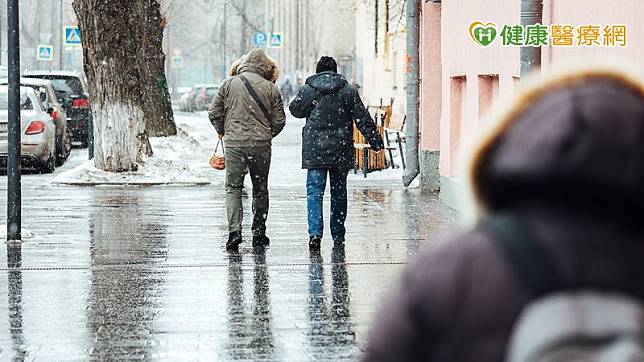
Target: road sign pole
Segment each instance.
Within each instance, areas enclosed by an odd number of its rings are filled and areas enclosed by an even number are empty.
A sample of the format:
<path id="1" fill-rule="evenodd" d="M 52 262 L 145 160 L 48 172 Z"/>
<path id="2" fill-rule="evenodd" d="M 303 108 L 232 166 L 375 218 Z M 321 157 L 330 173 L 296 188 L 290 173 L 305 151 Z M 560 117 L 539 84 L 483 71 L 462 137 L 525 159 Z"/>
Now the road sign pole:
<path id="1" fill-rule="evenodd" d="M 7 241 L 21 241 L 21 170 L 20 166 L 21 154 L 21 146 L 20 133 L 21 129 L 20 110 L 20 58 L 19 35 L 19 0 L 7 0 L 8 40 L 8 83 L 9 87 L 8 100 L 8 157 L 7 166 L 8 186 L 7 209 Z"/>
<path id="2" fill-rule="evenodd" d="M 62 30 L 61 38 L 59 42 L 59 68 L 60 70 L 64 70 L 63 56 L 64 32 L 63 28 L 64 24 L 64 5 L 63 0 L 60 0 L 59 15 L 59 26 L 60 24 L 59 31 L 61 31 Z"/>

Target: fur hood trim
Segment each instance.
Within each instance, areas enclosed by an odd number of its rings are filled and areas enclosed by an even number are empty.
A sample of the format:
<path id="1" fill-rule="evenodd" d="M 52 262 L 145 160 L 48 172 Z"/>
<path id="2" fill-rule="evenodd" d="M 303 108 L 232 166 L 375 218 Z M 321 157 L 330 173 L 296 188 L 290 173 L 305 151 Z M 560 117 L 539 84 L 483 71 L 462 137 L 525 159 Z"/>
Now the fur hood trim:
<path id="1" fill-rule="evenodd" d="M 232 76 L 238 75 L 240 70 L 244 71 L 244 67 L 252 68 L 265 78 L 273 83 L 276 83 L 280 75 L 279 67 L 276 61 L 270 57 L 261 49 L 255 48 L 243 56 L 233 62 L 229 70 L 229 75 Z"/>

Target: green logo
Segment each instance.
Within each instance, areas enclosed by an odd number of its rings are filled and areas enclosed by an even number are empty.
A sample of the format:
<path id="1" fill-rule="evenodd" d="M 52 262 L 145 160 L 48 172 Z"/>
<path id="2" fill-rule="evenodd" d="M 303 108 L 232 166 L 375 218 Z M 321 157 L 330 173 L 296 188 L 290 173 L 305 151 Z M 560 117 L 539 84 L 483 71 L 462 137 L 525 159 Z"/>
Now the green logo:
<path id="1" fill-rule="evenodd" d="M 481 22 L 475 22 L 471 24 L 469 31 L 473 40 L 481 46 L 485 47 L 491 44 L 496 39 L 497 33 L 497 29 L 496 24 L 490 22 L 485 24 Z"/>

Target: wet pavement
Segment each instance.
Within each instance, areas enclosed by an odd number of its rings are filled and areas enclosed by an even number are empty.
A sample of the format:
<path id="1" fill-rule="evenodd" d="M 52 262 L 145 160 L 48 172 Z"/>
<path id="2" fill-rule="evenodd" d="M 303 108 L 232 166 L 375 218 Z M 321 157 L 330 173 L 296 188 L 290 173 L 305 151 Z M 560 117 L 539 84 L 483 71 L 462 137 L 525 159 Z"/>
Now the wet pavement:
<path id="1" fill-rule="evenodd" d="M 0 285 L 0 333 L 0 360 L 252 360 L 256 361 L 357 360 L 364 348 L 368 330 L 387 290 L 394 284 L 406 262 L 428 238 L 454 225 L 457 215 L 430 196 L 422 195 L 417 189 L 403 190 L 396 171 L 371 175 L 366 179 L 352 174 L 349 183 L 349 211 L 346 247 L 334 249 L 327 237 L 320 252 L 310 254 L 307 246 L 305 174 L 299 167 L 301 122 L 294 119 L 275 143 L 270 185 L 271 209 L 267 226 L 272 245 L 264 250 L 250 248 L 250 198 L 245 198 L 244 234 L 246 241 L 237 253 L 225 252 L 226 227 L 222 173 L 208 169 L 207 157 L 215 142 L 204 118 L 183 115 L 180 122 L 206 147 L 190 156 L 191 162 L 210 176 L 212 185 L 193 187 L 72 187 L 49 185 L 52 175 L 25 175 L 23 187 L 23 227 L 35 235 L 18 246 L 8 245 L 0 249 Z M 0 181 L 2 219 L 6 216 L 6 177 Z M 79 149 L 64 170 L 82 163 L 83 155 Z"/>

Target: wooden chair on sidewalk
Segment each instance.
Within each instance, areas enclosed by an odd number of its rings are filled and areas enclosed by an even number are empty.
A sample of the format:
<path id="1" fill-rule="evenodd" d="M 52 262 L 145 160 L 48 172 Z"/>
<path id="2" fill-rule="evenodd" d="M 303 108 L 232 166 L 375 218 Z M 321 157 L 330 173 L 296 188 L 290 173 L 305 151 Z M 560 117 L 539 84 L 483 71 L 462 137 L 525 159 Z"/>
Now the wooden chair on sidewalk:
<path id="1" fill-rule="evenodd" d="M 396 150 L 396 147 L 392 147 L 385 144 L 385 150 L 390 154 L 390 160 L 388 161 L 385 152 L 378 153 L 370 152 L 371 147 L 354 124 L 354 146 L 356 154 L 356 161 L 354 171 L 357 174 L 359 170 L 363 172 L 365 179 L 369 173 L 386 169 L 393 163 L 392 150 Z M 371 113 L 376 124 L 377 129 L 384 141 L 388 137 L 385 126 L 391 114 L 391 106 L 370 106 L 368 108 Z"/>
<path id="2" fill-rule="evenodd" d="M 389 119 L 385 124 L 385 133 L 384 131 L 386 146 L 390 157 L 392 168 L 396 168 L 393 157 L 393 151 L 397 149 L 400 153 L 401 161 L 403 169 L 405 169 L 406 165 L 404 157 L 404 153 L 403 144 L 405 141 L 404 129 L 406 121 L 406 115 L 402 114 L 394 114 L 396 113 L 390 115 Z M 392 145 L 390 134 L 395 136 L 393 142 L 397 143 L 397 147 Z"/>

